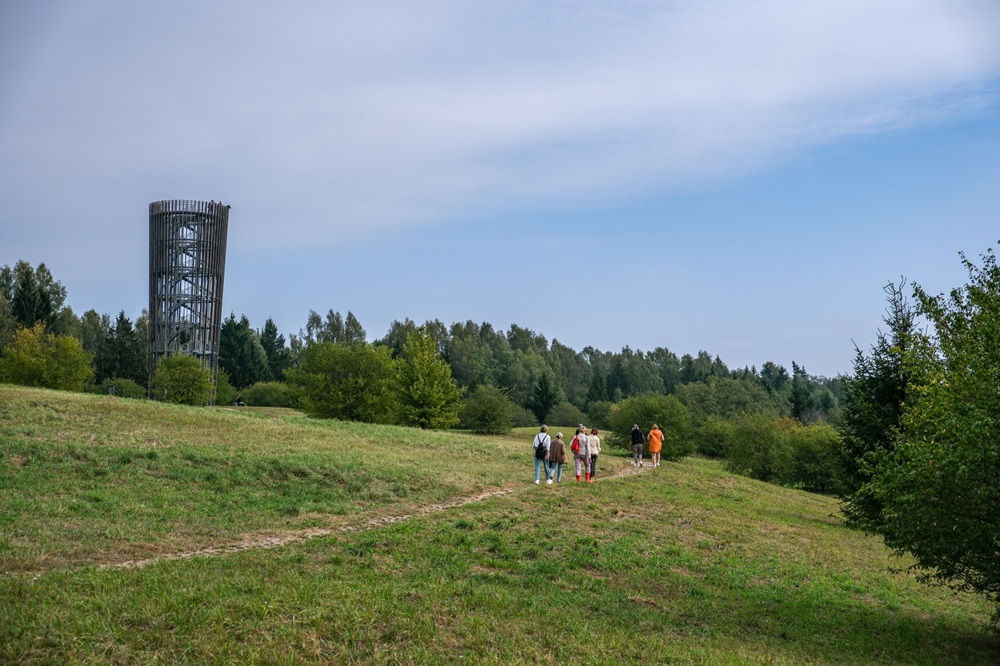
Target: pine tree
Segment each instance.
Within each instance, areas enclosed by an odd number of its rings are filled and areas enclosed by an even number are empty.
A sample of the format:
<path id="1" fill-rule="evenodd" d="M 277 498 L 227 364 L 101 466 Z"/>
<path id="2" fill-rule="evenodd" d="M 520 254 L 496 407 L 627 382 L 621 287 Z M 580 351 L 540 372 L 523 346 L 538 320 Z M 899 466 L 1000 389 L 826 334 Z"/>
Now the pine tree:
<path id="1" fill-rule="evenodd" d="M 410 334 L 404 347 L 403 362 L 400 372 L 400 417 L 403 424 L 424 428 L 437 429 L 450 427 L 458 422 L 458 412 L 462 391 L 452 380 L 451 368 L 440 356 L 435 338 L 425 326 Z"/>

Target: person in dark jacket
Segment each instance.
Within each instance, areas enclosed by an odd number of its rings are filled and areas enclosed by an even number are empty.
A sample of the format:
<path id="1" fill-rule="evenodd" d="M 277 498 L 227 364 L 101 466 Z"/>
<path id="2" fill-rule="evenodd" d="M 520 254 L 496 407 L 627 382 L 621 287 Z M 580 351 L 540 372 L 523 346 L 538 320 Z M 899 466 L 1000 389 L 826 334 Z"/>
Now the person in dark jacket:
<path id="1" fill-rule="evenodd" d="M 634 424 L 631 433 L 631 441 L 633 449 L 633 462 L 634 466 L 641 467 L 643 466 L 642 458 L 645 439 L 644 435 L 638 425 L 639 424 Z"/>

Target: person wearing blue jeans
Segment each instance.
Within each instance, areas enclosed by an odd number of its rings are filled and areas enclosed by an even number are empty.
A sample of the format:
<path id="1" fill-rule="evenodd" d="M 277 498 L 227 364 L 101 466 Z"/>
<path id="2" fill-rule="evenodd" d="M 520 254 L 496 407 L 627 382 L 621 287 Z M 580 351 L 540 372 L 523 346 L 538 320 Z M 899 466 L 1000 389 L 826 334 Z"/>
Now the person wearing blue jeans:
<path id="1" fill-rule="evenodd" d="M 551 444 L 551 439 L 547 432 L 548 428 L 547 425 L 542 425 L 539 432 L 535 437 L 533 441 L 533 447 L 535 463 L 535 484 L 539 484 L 541 471 L 544 467 L 546 474 L 547 485 L 553 483 L 548 468 L 549 451 Z"/>
<path id="2" fill-rule="evenodd" d="M 565 444 L 563 440 L 563 435 L 560 431 L 556 436 L 556 439 L 552 441 L 549 451 L 549 477 L 557 482 L 561 482 L 561 478 L 563 466 L 567 463 Z"/>

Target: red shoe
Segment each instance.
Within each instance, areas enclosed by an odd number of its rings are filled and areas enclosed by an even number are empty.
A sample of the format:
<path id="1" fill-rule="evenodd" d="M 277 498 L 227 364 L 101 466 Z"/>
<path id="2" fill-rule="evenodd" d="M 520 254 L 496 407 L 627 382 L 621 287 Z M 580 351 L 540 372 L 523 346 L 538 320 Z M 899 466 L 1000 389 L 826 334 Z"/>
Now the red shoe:
<path id="1" fill-rule="evenodd" d="M 580 475 L 576 475 L 576 479 L 578 483 L 581 482 L 581 477 Z"/>
<path id="2" fill-rule="evenodd" d="M 590 473 L 586 473 L 586 474 L 585 478 L 587 482 L 589 482 L 591 481 L 591 477 Z"/>

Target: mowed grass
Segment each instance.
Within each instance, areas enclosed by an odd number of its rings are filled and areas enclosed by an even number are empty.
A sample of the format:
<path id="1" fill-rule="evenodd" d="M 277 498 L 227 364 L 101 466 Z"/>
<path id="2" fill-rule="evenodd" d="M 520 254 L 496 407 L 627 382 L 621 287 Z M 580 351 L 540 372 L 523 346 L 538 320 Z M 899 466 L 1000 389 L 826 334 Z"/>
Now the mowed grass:
<path id="1" fill-rule="evenodd" d="M 263 498 L 255 516 L 177 516 L 168 521 L 189 532 L 181 542 L 195 544 L 196 527 L 218 524 L 238 532 L 384 513 L 508 484 L 513 493 L 359 532 L 339 532 L 274 549 L 161 561 L 139 569 L 95 567 L 114 543 L 128 548 L 129 539 L 105 537 L 88 524 L 98 522 L 129 534 L 137 514 L 145 532 L 159 524 L 150 508 L 140 513 L 126 505 L 159 484 L 155 473 L 126 474 L 109 463 L 106 486 L 133 487 L 127 499 L 118 499 L 120 517 L 57 512 L 38 522 L 57 541 L 43 560 L 9 543 L 12 487 L 2 485 L 4 554 L 13 565 L 0 579 L 0 663 L 617 663 L 732 664 L 986 664 L 1000 661 L 1000 644 L 988 628 L 991 607 L 977 597 L 924 586 L 890 568 L 909 564 L 891 557 L 878 541 L 841 525 L 835 500 L 728 475 L 716 462 L 695 459 L 593 484 L 533 485 L 529 445 L 522 441 L 390 430 L 394 439 L 409 438 L 408 453 L 349 460 L 375 479 L 360 488 L 343 488 L 328 509 L 285 515 Z M 346 442 L 371 428 L 346 424 L 320 424 L 295 416 L 260 418 L 211 410 L 180 410 L 140 403 L 146 433 L 178 427 L 188 433 L 153 450 L 198 451 L 218 468 L 252 469 L 255 458 L 331 471 L 361 445 Z M 32 492 L 36 506 L 50 506 L 99 487 L 68 455 L 32 458 L 24 450 L 74 447 L 103 462 L 107 451 L 141 450 L 130 435 L 107 431 L 98 419 L 94 440 L 83 439 L 77 422 L 120 407 L 84 396 L 0 388 L 3 484 L 34 466 L 52 468 Z M 190 485 L 189 511 L 211 513 L 215 507 L 197 479 L 180 477 L 169 492 L 179 503 Z M 249 443 L 201 435 L 217 420 L 235 430 L 248 421 L 263 434 Z M 48 435 L 9 435 L 30 425 L 9 415 L 23 409 L 49 413 Z M 247 472 L 241 497 L 266 497 L 276 477 Z M 89 534 L 103 545 L 88 550 L 64 541 Z M 476 451 L 441 465 L 441 448 Z M 401 496 L 386 489 L 394 482 L 409 489 Z M 36 520 L 20 508 L 16 520 Z M 42 528 L 20 531 L 22 540 Z"/>

